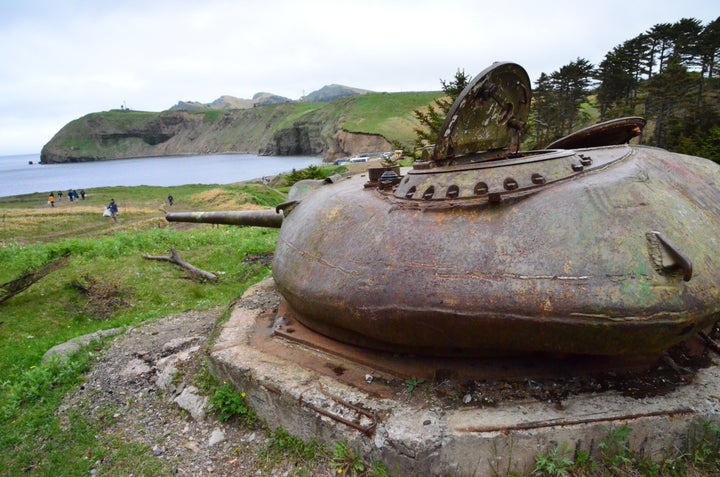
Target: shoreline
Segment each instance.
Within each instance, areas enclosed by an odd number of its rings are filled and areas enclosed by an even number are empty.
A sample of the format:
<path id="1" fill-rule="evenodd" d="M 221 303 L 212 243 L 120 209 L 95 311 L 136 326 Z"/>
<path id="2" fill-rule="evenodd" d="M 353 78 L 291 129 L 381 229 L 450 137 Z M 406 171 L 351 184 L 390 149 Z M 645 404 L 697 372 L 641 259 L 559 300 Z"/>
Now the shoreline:
<path id="1" fill-rule="evenodd" d="M 52 191 L 76 190 L 103 187 L 140 186 L 174 187 L 192 184 L 229 184 L 289 172 L 294 169 L 302 169 L 310 165 L 323 165 L 322 159 L 317 156 L 259 156 L 251 154 L 215 154 L 211 155 L 164 156 L 54 164 L 28 164 L 28 158 L 38 157 L 34 155 L 0 156 L 0 198 L 20 195 L 47 194 Z"/>

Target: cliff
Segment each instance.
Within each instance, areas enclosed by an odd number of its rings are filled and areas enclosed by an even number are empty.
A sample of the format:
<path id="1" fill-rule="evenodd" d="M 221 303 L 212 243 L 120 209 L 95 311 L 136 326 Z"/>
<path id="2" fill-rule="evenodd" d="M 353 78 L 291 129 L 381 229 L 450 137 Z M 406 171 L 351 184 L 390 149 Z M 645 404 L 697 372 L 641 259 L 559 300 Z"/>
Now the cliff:
<path id="1" fill-rule="evenodd" d="M 324 104 L 299 102 L 289 102 L 259 106 L 247 109 L 211 110 L 172 110 L 161 112 L 146 112 L 127 110 L 114 110 L 86 115 L 67 124 L 41 150 L 41 163 L 79 162 L 137 157 L 231 153 L 248 153 L 264 155 L 321 155 L 328 159 L 370 151 L 384 151 L 393 149 L 392 141 L 410 145 L 414 137 L 413 129 L 418 126 L 411 111 L 425 106 L 440 95 L 436 92 L 416 93 L 374 93 Z"/>

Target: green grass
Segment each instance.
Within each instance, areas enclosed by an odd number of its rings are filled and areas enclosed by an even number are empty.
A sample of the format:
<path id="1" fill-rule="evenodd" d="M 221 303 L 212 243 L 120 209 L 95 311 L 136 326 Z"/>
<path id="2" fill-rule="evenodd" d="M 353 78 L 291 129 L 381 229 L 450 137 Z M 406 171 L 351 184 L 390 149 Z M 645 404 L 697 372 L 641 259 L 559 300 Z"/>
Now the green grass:
<path id="1" fill-rule="evenodd" d="M 224 226 L 194 225 L 178 229 L 168 226 L 161 208 L 170 190 L 176 198 L 175 210 L 221 205 L 226 208 L 272 206 L 284 200 L 285 194 L 257 183 L 238 186 L 206 186 L 107 188 L 89 189 L 87 200 L 70 203 L 66 199 L 51 210 L 46 204 L 44 195 L 34 194 L 0 199 L 0 284 L 16 279 L 25 272 L 66 254 L 71 258 L 67 265 L 43 278 L 21 293 L 0 304 L 0 467 L 5 475 L 87 475 L 94 461 L 101 459 L 134 469 L 137 475 L 164 475 L 163 463 L 137 445 L 93 438 L 107 423 L 91 421 L 78 414 L 69 419 L 55 413 L 64 394 L 78 385 L 89 358 L 88 352 L 82 352 L 66 363 L 40 364 L 43 354 L 56 344 L 102 329 L 131 325 L 191 309 L 206 309 L 225 305 L 270 272 L 260 261 L 243 262 L 245 258 L 273 252 L 278 230 Z M 127 305 L 112 310 L 108 316 L 102 316 L 72 284 L 90 282 L 108 284 Z M 185 271 L 166 263 L 142 259 L 142 254 L 167 255 L 172 245 L 186 261 L 219 275 L 219 280 L 211 284 L 184 279 Z M 102 209 L 112 196 L 120 205 L 120 218 L 117 225 L 101 216 Z"/>
<path id="2" fill-rule="evenodd" d="M 109 237 L 65 239 L 59 242 L 28 247 L 12 246 L 0 249 L 0 261 L 8 265 L 0 275 L 0 283 L 5 283 L 35 265 L 68 252 L 72 261 L 64 268 L 46 277 L 27 291 L 9 300 L 3 307 L 3 324 L 0 328 L 0 368 L 10 370 L 11 375 L 35 363 L 45 350 L 76 335 L 106 328 L 129 324 L 189 309 L 203 309 L 225 303 L 257 279 L 257 274 L 267 272 L 243 264 L 243 258 L 249 255 L 272 252 L 278 232 L 271 229 L 226 227 L 216 229 L 204 228 L 191 234 L 165 229 L 156 229 L 139 232 L 121 232 Z M 82 296 L 71 285 L 84 276 L 106 283 L 118 283 L 124 300 L 133 305 L 120 311 L 108 319 L 98 323 L 84 305 Z M 175 247 L 184 259 L 203 269 L 220 274 L 221 278 L 217 284 L 210 285 L 182 279 L 183 272 L 164 263 L 144 260 L 142 254 L 167 255 L 171 246 Z M 24 342 L 24 352 L 17 354 L 11 351 Z"/>
<path id="3" fill-rule="evenodd" d="M 306 115 L 314 112 L 323 108 L 324 104 L 312 103 L 294 103 L 286 117 L 277 124 L 277 130 L 291 127 L 297 120 Z"/>
<path id="4" fill-rule="evenodd" d="M 441 96 L 441 92 L 409 92 L 407 93 L 373 93 L 352 98 L 353 106 L 345 116 L 344 129 L 351 132 L 374 134 L 379 134 L 390 140 L 396 140 L 402 143 L 411 144 L 415 138 L 414 128 L 418 127 L 412 111 L 425 107 L 435 99 Z"/>

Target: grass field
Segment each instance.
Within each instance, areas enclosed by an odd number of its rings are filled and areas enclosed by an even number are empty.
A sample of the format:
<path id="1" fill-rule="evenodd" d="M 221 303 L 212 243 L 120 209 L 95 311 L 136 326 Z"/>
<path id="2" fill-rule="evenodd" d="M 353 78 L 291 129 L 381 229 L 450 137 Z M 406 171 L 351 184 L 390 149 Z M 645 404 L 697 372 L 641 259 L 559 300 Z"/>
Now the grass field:
<path id="1" fill-rule="evenodd" d="M 170 226 L 164 219 L 168 189 L 156 187 L 113 187 L 87 190 L 87 199 L 71 203 L 66 199 L 49 208 L 45 196 L 33 195 L 0 199 L 0 286 L 60 257 L 69 257 L 66 264 L 0 305 L 0 467 L 2 475 L 44 475 L 23 473 L 22 464 L 33 460 L 34 443 L 40 438 L 49 444 L 50 454 L 42 459 L 56 472 L 48 475 L 87 475 L 81 452 L 101 454 L 109 447 L 126 456 L 129 464 L 138 470 L 151 463 L 138 461 L 147 453 L 121 443 L 93 442 L 94 429 L 102 424 L 77 418 L 72 429 L 62 429 L 53 414 L 62 396 L 79 383 L 80 374 L 87 364 L 87 354 L 81 353 L 68 363 L 41 365 L 41 357 L 52 346 L 97 330 L 131 325 L 187 310 L 224 306 L 270 272 L 262 261 L 245 259 L 272 253 L 278 230 L 272 229 L 201 225 Z M 252 208 L 280 203 L 286 192 L 256 184 L 233 186 L 184 186 L 171 188 L 176 201 L 173 210 L 195 209 Z M 160 262 L 144 260 L 142 254 L 168 255 L 171 245 L 189 262 L 220 277 L 216 283 L 206 283 L 185 279 L 183 270 Z M 76 284 L 100 290 L 122 306 L 112 307 L 100 306 L 80 293 Z M 118 223 L 102 216 L 103 207 L 113 197 L 120 206 Z M 148 475 L 162 475 L 148 469 Z"/>
<path id="2" fill-rule="evenodd" d="M 412 144 L 415 137 L 414 130 L 418 125 L 412 111 L 423 108 L 442 95 L 437 92 L 409 92 L 407 93 L 374 93 L 361 96 L 352 99 L 353 105 L 345 119 L 344 129 L 351 132 L 374 134 L 379 134 L 406 144 Z M 397 112 L 404 112 L 402 115 Z"/>

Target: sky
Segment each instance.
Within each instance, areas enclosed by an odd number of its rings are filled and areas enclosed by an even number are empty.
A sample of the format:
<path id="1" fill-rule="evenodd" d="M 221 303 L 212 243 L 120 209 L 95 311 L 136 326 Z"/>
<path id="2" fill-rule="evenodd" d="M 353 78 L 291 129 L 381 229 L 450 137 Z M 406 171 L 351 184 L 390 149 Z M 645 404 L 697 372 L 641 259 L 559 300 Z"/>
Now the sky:
<path id="1" fill-rule="evenodd" d="M 37 153 L 65 124 L 89 113 L 125 107 L 146 111 L 163 111 L 182 101 L 211 102 L 224 94 L 247 99 L 261 91 L 296 99 L 332 83 L 381 92 L 440 91 L 442 80 L 451 80 L 459 69 L 472 78 L 495 61 L 513 61 L 526 69 L 533 84 L 542 72 L 550 73 L 581 57 L 597 65 L 612 48 L 650 29 L 656 23 L 673 23 L 683 18 L 696 18 L 704 25 L 720 16 L 720 3 L 716 0 L 493 1 L 477 0 L 317 0 L 0 0 L 0 155 Z"/>

